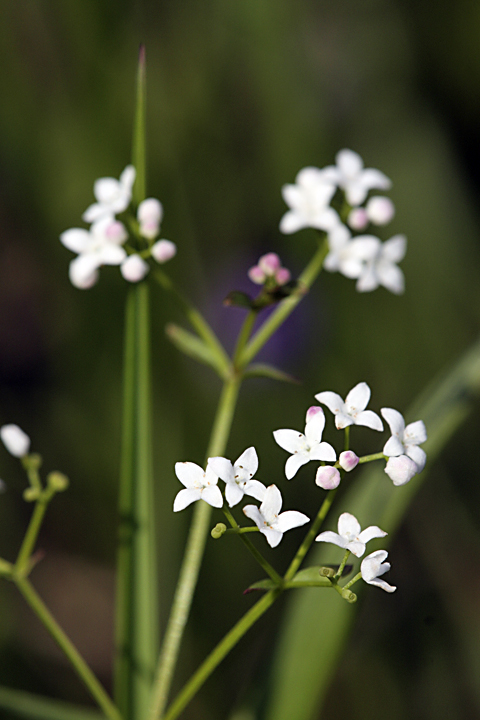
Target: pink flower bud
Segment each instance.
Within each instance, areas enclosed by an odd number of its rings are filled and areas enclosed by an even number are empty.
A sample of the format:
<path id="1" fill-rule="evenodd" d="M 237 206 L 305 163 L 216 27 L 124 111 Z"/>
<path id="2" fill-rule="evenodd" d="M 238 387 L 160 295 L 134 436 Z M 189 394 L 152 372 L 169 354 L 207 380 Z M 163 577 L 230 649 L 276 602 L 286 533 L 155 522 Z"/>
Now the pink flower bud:
<path id="1" fill-rule="evenodd" d="M 332 490 L 338 487 L 340 482 L 341 478 L 340 474 L 338 470 L 332 466 L 320 466 L 317 471 L 316 475 L 315 482 L 318 486 L 326 490 Z"/>
<path id="2" fill-rule="evenodd" d="M 390 457 L 386 464 L 385 471 L 389 476 L 395 486 L 399 486 L 405 484 L 411 480 L 418 470 L 416 463 L 407 456 L 405 455 L 401 455 L 396 457 Z"/>
<path id="3" fill-rule="evenodd" d="M 313 419 L 318 413 L 323 413 L 323 409 L 321 407 L 317 406 L 312 406 L 307 410 L 306 417 L 306 423 L 307 423 Z"/>
<path id="4" fill-rule="evenodd" d="M 145 276 L 149 269 L 149 265 L 137 254 L 133 254 L 126 258 L 121 265 L 121 272 L 123 277 L 130 282 L 140 282 Z"/>
<path id="5" fill-rule="evenodd" d="M 137 218 L 139 222 L 141 235 L 149 239 L 153 239 L 158 234 L 160 224 L 163 214 L 163 208 L 160 202 L 154 198 L 149 198 L 140 203 L 137 212 Z"/>
<path id="6" fill-rule="evenodd" d="M 278 285 L 280 286 L 284 285 L 289 282 L 291 278 L 291 274 L 289 270 L 285 268 L 281 267 L 283 268 L 279 268 L 275 274 L 275 279 Z"/>
<path id="7" fill-rule="evenodd" d="M 259 259 L 258 264 L 259 268 L 268 276 L 274 276 L 276 272 L 281 266 L 281 262 L 279 256 L 275 253 L 269 253 L 264 255 Z"/>
<path id="8" fill-rule="evenodd" d="M 364 229 L 368 224 L 369 220 L 369 216 L 364 208 L 353 208 L 349 214 L 347 220 L 348 225 L 353 229 L 359 231 Z"/>
<path id="9" fill-rule="evenodd" d="M 105 231 L 105 236 L 108 240 L 110 242 L 117 244 L 123 244 L 128 237 L 128 234 L 125 227 L 120 221 L 115 221 L 108 225 Z"/>
<path id="10" fill-rule="evenodd" d="M 249 279 L 256 284 L 263 285 L 266 279 L 266 276 L 263 270 L 257 265 L 249 269 L 248 274 Z"/>
<path id="11" fill-rule="evenodd" d="M 177 248 L 174 242 L 164 239 L 158 241 L 152 246 L 151 251 L 153 258 L 159 263 L 165 263 L 176 255 Z"/>
<path id="12" fill-rule="evenodd" d="M 339 464 L 346 472 L 350 472 L 352 470 L 357 466 L 359 462 L 359 458 L 354 452 L 349 450 L 350 451 L 345 451 L 340 454 L 339 459 Z"/>
<path id="13" fill-rule="evenodd" d="M 395 213 L 395 208 L 393 203 L 389 198 L 382 196 L 374 196 L 369 199 L 366 206 L 366 212 L 371 222 L 377 225 L 384 225 L 391 221 Z"/>

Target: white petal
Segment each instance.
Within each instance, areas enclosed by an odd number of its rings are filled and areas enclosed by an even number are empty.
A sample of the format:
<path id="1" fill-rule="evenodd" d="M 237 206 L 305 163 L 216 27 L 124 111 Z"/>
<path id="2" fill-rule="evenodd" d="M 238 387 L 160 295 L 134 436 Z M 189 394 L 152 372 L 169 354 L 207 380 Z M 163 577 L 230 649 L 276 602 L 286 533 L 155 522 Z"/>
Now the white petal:
<path id="1" fill-rule="evenodd" d="M 329 531 L 325 531 L 318 535 L 315 539 L 318 542 L 328 542 L 336 545 L 342 548 L 346 548 L 347 540 L 336 533 Z"/>
<path id="2" fill-rule="evenodd" d="M 297 431 L 289 429 L 281 429 L 273 432 L 274 439 L 277 443 L 281 447 L 288 452 L 295 453 L 304 448 L 305 440 L 305 436 L 301 433 Z"/>
<path id="3" fill-rule="evenodd" d="M 288 211 L 282 218 L 280 222 L 279 228 L 282 233 L 287 234 L 291 234 L 295 232 L 308 226 L 308 224 L 305 220 L 303 216 L 298 213 L 294 211 Z"/>
<path id="4" fill-rule="evenodd" d="M 69 276 L 70 280 L 74 286 L 80 289 L 88 289 L 94 285 L 98 279 L 98 274 L 97 270 L 100 264 L 98 258 L 92 254 L 83 254 L 72 260 L 69 266 Z"/>
<path id="5" fill-rule="evenodd" d="M 325 416 L 323 411 L 321 408 L 317 408 L 318 412 L 311 416 L 305 427 L 305 436 L 309 442 L 309 444 L 318 443 L 321 441 L 323 430 L 325 426 Z"/>
<path id="6" fill-rule="evenodd" d="M 100 250 L 98 254 L 99 259 L 103 265 L 120 265 L 127 256 L 124 248 L 119 246 L 112 243 L 106 243 Z"/>
<path id="7" fill-rule="evenodd" d="M 285 470 L 285 475 L 288 480 L 292 479 L 296 474 L 299 468 L 308 463 L 311 458 L 305 455 L 294 454 L 286 461 Z"/>
<path id="8" fill-rule="evenodd" d="M 0 437 L 6 448 L 10 454 L 16 457 L 22 457 L 28 454 L 30 446 L 30 438 L 17 424 L 8 424 L 0 427 Z"/>
<path id="9" fill-rule="evenodd" d="M 60 235 L 60 240 L 63 245 L 70 250 L 78 254 L 86 252 L 89 248 L 91 244 L 91 238 L 90 234 L 87 230 L 79 228 L 72 228 L 65 231 Z"/>
<path id="10" fill-rule="evenodd" d="M 348 415 L 343 412 L 339 412 L 335 417 L 335 424 L 337 429 L 343 429 L 355 423 L 355 421 L 352 416 Z"/>
<path id="11" fill-rule="evenodd" d="M 296 184 L 301 186 L 305 188 L 313 187 L 322 182 L 322 176 L 321 172 L 318 168 L 309 166 L 304 168 L 299 171 L 295 179 Z"/>
<path id="12" fill-rule="evenodd" d="M 390 428 L 392 435 L 403 438 L 403 434 L 405 429 L 405 424 L 404 419 L 400 412 L 392 408 L 382 408 L 380 412 L 383 417 L 387 422 Z"/>
<path id="13" fill-rule="evenodd" d="M 363 186 L 367 189 L 377 189 L 386 190 L 390 189 L 392 184 L 390 179 L 386 175 L 380 171 L 376 169 L 371 168 L 367 168 L 362 172 L 361 179 Z"/>
<path id="14" fill-rule="evenodd" d="M 366 548 L 365 543 L 358 540 L 354 540 L 347 543 L 346 547 L 351 553 L 357 557 L 361 557 L 364 553 Z"/>
<path id="15" fill-rule="evenodd" d="M 282 505 L 282 498 L 281 493 L 277 486 L 273 485 L 267 487 L 264 497 L 260 507 L 260 511 L 267 522 L 272 522 L 280 512 Z"/>
<path id="16" fill-rule="evenodd" d="M 234 482 L 230 483 L 227 483 L 225 489 L 225 494 L 229 507 L 233 507 L 239 502 L 241 501 L 244 496 L 244 490 L 238 485 Z"/>
<path id="17" fill-rule="evenodd" d="M 316 460 L 334 462 L 336 461 L 336 453 L 334 449 L 330 444 L 326 442 L 322 442 L 317 446 L 310 452 L 310 460 Z"/>
<path id="18" fill-rule="evenodd" d="M 338 167 L 342 175 L 350 178 L 358 174 L 363 169 L 363 161 L 359 154 L 349 149 L 342 149 L 337 154 L 335 159 Z"/>
<path id="19" fill-rule="evenodd" d="M 311 520 L 304 514 L 297 511 L 287 511 L 280 514 L 274 524 L 274 529 L 275 529 L 282 533 L 305 524 Z"/>
<path id="20" fill-rule="evenodd" d="M 201 498 L 206 502 L 213 507 L 220 508 L 223 506 L 223 499 L 222 494 L 220 490 L 217 485 L 210 485 L 204 488 L 201 492 Z"/>
<path id="21" fill-rule="evenodd" d="M 199 489 L 186 489 L 180 490 L 175 499 L 173 509 L 174 513 L 182 510 L 192 503 L 200 499 L 201 497 L 201 493 Z"/>
<path id="22" fill-rule="evenodd" d="M 382 247 L 382 256 L 387 260 L 393 263 L 397 263 L 404 259 L 406 252 L 407 239 L 405 235 L 399 234 L 394 236 L 385 242 Z"/>
<path id="23" fill-rule="evenodd" d="M 357 415 L 356 420 L 357 425 L 365 426 L 378 431 L 383 431 L 383 424 L 381 420 L 375 412 L 368 410 L 365 411 L 361 412 Z"/>
<path id="24" fill-rule="evenodd" d="M 131 191 L 136 177 L 136 171 L 134 165 L 127 165 L 123 171 L 120 176 L 120 182 L 127 190 Z"/>
<path id="25" fill-rule="evenodd" d="M 368 542 L 372 539 L 377 538 L 384 537 L 388 534 L 377 526 L 369 526 L 359 534 L 358 539 L 362 542 L 366 544 Z"/>
<path id="26" fill-rule="evenodd" d="M 108 216 L 113 217 L 110 209 L 107 207 L 98 203 L 95 203 L 90 205 L 82 215 L 82 220 L 88 223 L 92 223 L 97 221 L 103 217 Z"/>
<path id="27" fill-rule="evenodd" d="M 385 260 L 380 260 L 376 266 L 376 273 L 379 283 L 391 292 L 395 294 L 403 294 L 405 287 L 405 283 L 403 271 L 397 266 Z"/>
<path id="28" fill-rule="evenodd" d="M 361 205 L 365 199 L 368 193 L 368 189 L 364 185 L 362 178 L 357 178 L 359 179 L 354 179 L 345 181 L 345 192 L 346 198 L 349 204 L 354 207 Z"/>
<path id="29" fill-rule="evenodd" d="M 389 457 L 394 457 L 405 454 L 405 449 L 402 442 L 400 441 L 398 437 L 392 436 L 386 443 L 383 449 L 383 454 Z"/>
<path id="30" fill-rule="evenodd" d="M 261 527 L 260 530 L 266 537 L 268 543 L 272 548 L 278 546 L 284 534 L 270 527 Z"/>
<path id="31" fill-rule="evenodd" d="M 344 537 L 352 536 L 356 536 L 361 532 L 361 527 L 356 517 L 346 511 L 340 515 L 338 522 L 338 531 L 340 535 Z"/>
<path id="32" fill-rule="evenodd" d="M 243 492 L 247 495 L 251 496 L 260 501 L 263 501 L 266 491 L 266 487 L 260 482 L 256 480 L 249 480 L 243 487 Z"/>
<path id="33" fill-rule="evenodd" d="M 345 400 L 346 410 L 349 413 L 364 410 L 366 407 L 369 401 L 371 393 L 369 386 L 364 382 L 360 382 L 349 392 Z"/>
<path id="34" fill-rule="evenodd" d="M 426 429 L 424 424 L 421 420 L 409 424 L 405 429 L 404 436 L 404 442 L 407 444 L 413 444 L 417 445 L 421 444 L 427 440 L 427 434 Z"/>
<path id="35" fill-rule="evenodd" d="M 258 457 L 255 449 L 252 445 L 252 447 L 246 449 L 241 455 L 235 462 L 235 466 L 241 467 L 250 474 L 250 478 L 255 474 L 258 468 Z"/>
<path id="36" fill-rule="evenodd" d="M 254 505 L 248 505 L 243 507 L 243 513 L 257 525 L 261 529 L 264 525 L 264 518 L 260 512 L 258 507 Z"/>
<path id="37" fill-rule="evenodd" d="M 395 591 L 397 589 L 396 586 L 392 586 L 390 585 L 385 581 L 381 579 L 375 579 L 377 580 L 372 580 L 368 583 L 379 587 L 387 592 L 391 593 Z"/>
<path id="38" fill-rule="evenodd" d="M 387 463 L 384 471 L 390 478 L 395 486 L 403 485 L 410 481 L 418 471 L 418 467 L 412 459 L 406 455 L 401 455 L 397 457 L 390 457 Z"/>
<path id="39" fill-rule="evenodd" d="M 417 471 L 420 472 L 422 471 L 426 463 L 426 455 L 425 451 L 416 445 L 412 445 L 407 447 L 406 451 L 406 455 L 412 459 L 415 463 L 417 467 Z"/>
<path id="40" fill-rule="evenodd" d="M 326 405 L 332 413 L 337 414 L 343 410 L 344 402 L 342 398 L 336 393 L 328 391 L 324 391 L 315 395 L 315 399 L 319 402 Z"/>
<path id="41" fill-rule="evenodd" d="M 110 177 L 104 177 L 106 178 L 101 178 L 95 181 L 94 186 L 94 194 L 96 198 L 101 205 L 109 205 L 118 195 L 121 190 L 119 181 Z"/>
<path id="42" fill-rule="evenodd" d="M 205 475 L 203 469 L 198 465 L 192 462 L 177 462 L 175 465 L 175 474 L 182 484 L 187 488 L 200 488 L 206 485 Z"/>
<path id="43" fill-rule="evenodd" d="M 373 263 L 368 263 L 365 267 L 356 284 L 356 290 L 359 292 L 369 292 L 374 290 L 378 287 L 379 283 L 376 272 L 375 267 Z"/>
<path id="44" fill-rule="evenodd" d="M 213 457 L 208 459 L 208 465 L 218 477 L 222 479 L 224 482 L 229 483 L 234 481 L 234 473 L 233 466 L 230 460 L 222 457 Z"/>
<path id="45" fill-rule="evenodd" d="M 381 241 L 376 237 L 372 235 L 361 235 L 352 240 L 348 247 L 348 253 L 350 257 L 365 261 L 373 260 L 381 248 Z"/>

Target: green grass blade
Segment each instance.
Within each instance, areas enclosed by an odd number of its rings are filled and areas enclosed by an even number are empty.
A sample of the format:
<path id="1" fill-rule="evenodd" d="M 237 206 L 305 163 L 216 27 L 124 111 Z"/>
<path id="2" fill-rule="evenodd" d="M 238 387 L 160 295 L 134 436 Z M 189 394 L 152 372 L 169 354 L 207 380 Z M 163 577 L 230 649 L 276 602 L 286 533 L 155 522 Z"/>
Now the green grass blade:
<path id="1" fill-rule="evenodd" d="M 355 608 L 340 600 L 336 594 L 310 589 L 292 595 L 273 663 L 272 681 L 268 704 L 264 717 L 268 720 L 311 720 L 319 715 L 319 711 L 355 620 Z M 343 506 L 362 519 L 363 525 L 376 524 L 389 530 L 389 536 L 384 540 L 390 540 L 419 488 L 426 477 L 430 464 L 465 420 L 471 410 L 473 397 L 480 393 L 480 342 L 477 342 L 444 377 L 432 384 L 409 412 L 407 422 L 423 418 L 430 438 L 424 446 L 428 456 L 427 468 L 407 485 L 396 489 L 385 475 L 382 462 L 374 470 L 366 469 L 361 479 L 354 484 L 345 499 Z M 319 548 L 311 556 L 312 562 L 325 562 L 325 549 Z"/>
<path id="2" fill-rule="evenodd" d="M 28 720 L 102 720 L 105 716 L 101 713 L 92 709 L 80 707 L 75 705 L 47 698 L 31 693 L 4 687 L 0 687 L 0 713 L 2 717 L 21 718 Z"/>

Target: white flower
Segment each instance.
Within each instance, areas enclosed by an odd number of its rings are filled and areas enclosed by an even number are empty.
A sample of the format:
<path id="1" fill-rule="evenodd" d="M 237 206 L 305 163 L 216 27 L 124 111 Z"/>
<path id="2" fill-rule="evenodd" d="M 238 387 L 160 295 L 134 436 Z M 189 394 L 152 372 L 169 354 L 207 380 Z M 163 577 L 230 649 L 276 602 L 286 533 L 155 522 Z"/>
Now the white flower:
<path id="1" fill-rule="evenodd" d="M 391 593 L 395 591 L 397 587 L 389 585 L 386 581 L 377 578 L 390 570 L 390 563 L 386 563 L 382 562 L 388 557 L 388 552 L 384 550 L 380 550 L 372 553 L 363 560 L 361 564 L 361 572 L 363 580 L 368 584 L 375 585 L 383 589 L 387 592 Z"/>
<path id="2" fill-rule="evenodd" d="M 352 206 L 358 206 L 363 203 L 370 189 L 377 189 L 386 190 L 391 187 L 391 182 L 388 177 L 378 170 L 370 168 L 364 169 L 363 159 L 355 152 L 347 149 L 342 149 L 336 156 L 336 166 L 329 166 L 325 168 L 323 172 L 326 180 L 333 182 L 345 191 L 347 202 Z"/>
<path id="3" fill-rule="evenodd" d="M 175 472 L 177 477 L 186 489 L 179 491 L 175 499 L 173 509 L 174 512 L 182 510 L 192 503 L 201 499 L 214 507 L 221 508 L 223 505 L 223 498 L 220 490 L 217 485 L 219 479 L 208 465 L 205 471 L 195 463 L 189 462 L 177 462 L 175 465 Z"/>
<path id="4" fill-rule="evenodd" d="M 26 433 L 16 424 L 8 424 L 0 427 L 0 437 L 6 448 L 10 454 L 16 457 L 24 457 L 28 453 L 30 446 L 30 439 Z"/>
<path id="5" fill-rule="evenodd" d="M 136 173 L 135 169 L 132 165 L 128 165 L 122 173 L 119 180 L 109 177 L 101 178 L 95 181 L 94 186 L 94 194 L 97 202 L 89 206 L 82 216 L 83 220 L 88 223 L 94 222 L 106 217 L 112 218 L 115 214 L 120 213 L 127 209 L 130 203 L 132 194 L 132 189 L 135 179 Z"/>
<path id="6" fill-rule="evenodd" d="M 123 261 L 120 268 L 122 276 L 129 282 L 139 282 L 145 277 L 149 270 L 149 266 L 147 262 L 141 258 L 141 256 L 137 254 L 132 254 Z"/>
<path id="7" fill-rule="evenodd" d="M 418 471 L 418 468 L 416 464 L 411 458 L 406 455 L 399 455 L 401 456 L 390 457 L 386 464 L 384 471 L 390 478 L 395 486 L 400 486 L 405 484 L 411 480 Z"/>
<path id="8" fill-rule="evenodd" d="M 79 255 L 69 265 L 69 277 L 74 286 L 81 289 L 87 289 L 93 286 L 98 280 L 98 268 L 103 265 L 118 265 L 126 258 L 126 253 L 122 245 L 128 237 L 124 224 L 106 217 L 94 223 L 89 230 L 78 228 L 72 228 L 60 234 L 60 240 L 64 246 Z"/>
<path id="9" fill-rule="evenodd" d="M 249 519 L 253 520 L 260 530 L 266 537 L 267 541 L 271 547 L 276 547 L 280 542 L 285 532 L 290 529 L 301 526 L 310 521 L 306 515 L 297 511 L 288 511 L 280 513 L 282 505 L 282 497 L 280 491 L 275 485 L 271 485 L 266 489 L 264 497 L 259 509 L 253 505 L 248 505 L 243 508 L 243 512 Z"/>
<path id="10" fill-rule="evenodd" d="M 318 401 L 326 405 L 335 416 L 335 422 L 337 429 L 343 429 L 348 426 L 353 424 L 366 426 L 379 431 L 383 431 L 383 425 L 381 420 L 376 413 L 365 409 L 369 401 L 371 392 L 369 387 L 364 381 L 356 385 L 348 394 L 345 401 L 336 393 L 329 391 L 318 393 L 315 397 Z"/>
<path id="11" fill-rule="evenodd" d="M 377 256 L 381 243 L 379 239 L 370 235 L 358 236 L 353 240 L 349 230 L 344 224 L 339 224 L 328 233 L 329 252 L 324 261 L 324 268 L 330 272 L 334 272 L 338 271 L 347 277 L 353 279 L 359 278 L 365 268 L 367 262 L 372 260 Z"/>
<path id="12" fill-rule="evenodd" d="M 175 243 L 165 239 L 161 239 L 154 244 L 151 249 L 151 253 L 153 257 L 158 263 L 162 264 L 173 258 L 177 252 L 177 248 Z"/>
<path id="13" fill-rule="evenodd" d="M 284 185 L 282 189 L 283 198 L 290 209 L 282 218 L 280 224 L 280 231 L 286 234 L 293 233 L 303 228 L 310 227 L 322 230 L 329 230 L 340 222 L 338 215 L 329 205 L 335 191 L 335 183 L 326 182 L 323 171 L 312 167 L 308 167 L 301 170 L 296 177 L 296 184 Z"/>
<path id="14" fill-rule="evenodd" d="M 330 531 L 323 532 L 314 539 L 318 542 L 327 542 L 332 543 L 353 553 L 355 556 L 360 557 L 364 554 L 367 542 L 374 538 L 384 537 L 388 534 L 376 526 L 371 526 L 362 531 L 357 519 L 352 514 L 345 512 L 340 515 L 338 522 L 338 534 Z"/>
<path id="15" fill-rule="evenodd" d="M 231 460 L 221 457 L 208 458 L 208 466 L 212 469 L 214 473 L 226 483 L 225 492 L 226 498 L 230 507 L 234 506 L 243 498 L 244 494 L 251 496 L 258 500 L 262 501 L 264 497 L 266 489 L 264 485 L 253 478 L 258 468 L 258 459 L 256 451 L 254 447 L 250 447 L 242 453 L 232 466 Z"/>
<path id="16" fill-rule="evenodd" d="M 417 446 L 427 441 L 427 435 L 425 426 L 422 420 L 411 423 L 405 427 L 405 422 L 403 417 L 400 412 L 391 408 L 382 408 L 380 412 L 389 425 L 392 435 L 386 443 L 383 449 L 383 454 L 390 457 L 394 457 L 402 455 L 407 455 L 416 463 L 418 473 L 424 468 L 426 461 L 426 455 L 425 451 Z"/>
<path id="17" fill-rule="evenodd" d="M 378 242 L 377 252 L 374 257 L 368 260 L 365 264 L 356 284 L 356 289 L 360 292 L 367 292 L 376 289 L 380 284 L 395 294 L 400 294 L 404 292 L 404 276 L 402 271 L 396 264 L 404 258 L 406 251 L 406 237 L 400 234 L 394 236 L 384 243 Z"/>
<path id="18" fill-rule="evenodd" d="M 290 458 L 286 461 L 285 472 L 287 479 L 293 478 L 301 466 L 312 460 L 336 461 L 336 454 L 334 448 L 329 444 L 321 441 L 323 431 L 325 424 L 325 417 L 322 408 L 311 407 L 307 412 L 305 430 L 305 434 L 289 429 L 281 429 L 273 432 L 275 440 L 283 449 L 292 454 Z"/>
<path id="19" fill-rule="evenodd" d="M 138 207 L 137 213 L 137 217 L 139 224 L 139 230 L 141 235 L 148 239 L 153 239 L 158 235 L 163 214 L 163 208 L 161 203 L 155 198 L 147 198 L 146 200 L 142 201 Z"/>
<path id="20" fill-rule="evenodd" d="M 335 467 L 326 465 L 318 467 L 315 479 L 315 483 L 320 487 L 327 490 L 331 490 L 336 488 L 340 484 L 341 478 L 339 471 Z"/>

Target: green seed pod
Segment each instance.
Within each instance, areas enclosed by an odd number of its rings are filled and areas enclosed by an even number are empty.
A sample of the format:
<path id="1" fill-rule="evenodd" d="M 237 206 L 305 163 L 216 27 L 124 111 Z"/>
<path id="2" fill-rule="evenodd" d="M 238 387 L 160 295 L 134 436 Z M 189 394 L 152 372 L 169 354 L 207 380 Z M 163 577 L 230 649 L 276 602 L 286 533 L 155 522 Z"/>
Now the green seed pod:
<path id="1" fill-rule="evenodd" d="M 31 487 L 28 488 L 23 491 L 23 499 L 28 502 L 33 502 L 39 499 L 41 492 L 41 490 L 37 488 Z"/>
<path id="2" fill-rule="evenodd" d="M 225 524 L 223 523 L 217 523 L 217 525 L 212 529 L 211 534 L 212 538 L 217 539 L 218 539 L 226 532 L 227 528 Z"/>
<path id="3" fill-rule="evenodd" d="M 48 487 L 57 492 L 61 492 L 67 489 L 69 485 L 69 479 L 62 473 L 55 471 L 50 473 L 47 477 L 47 481 Z"/>

